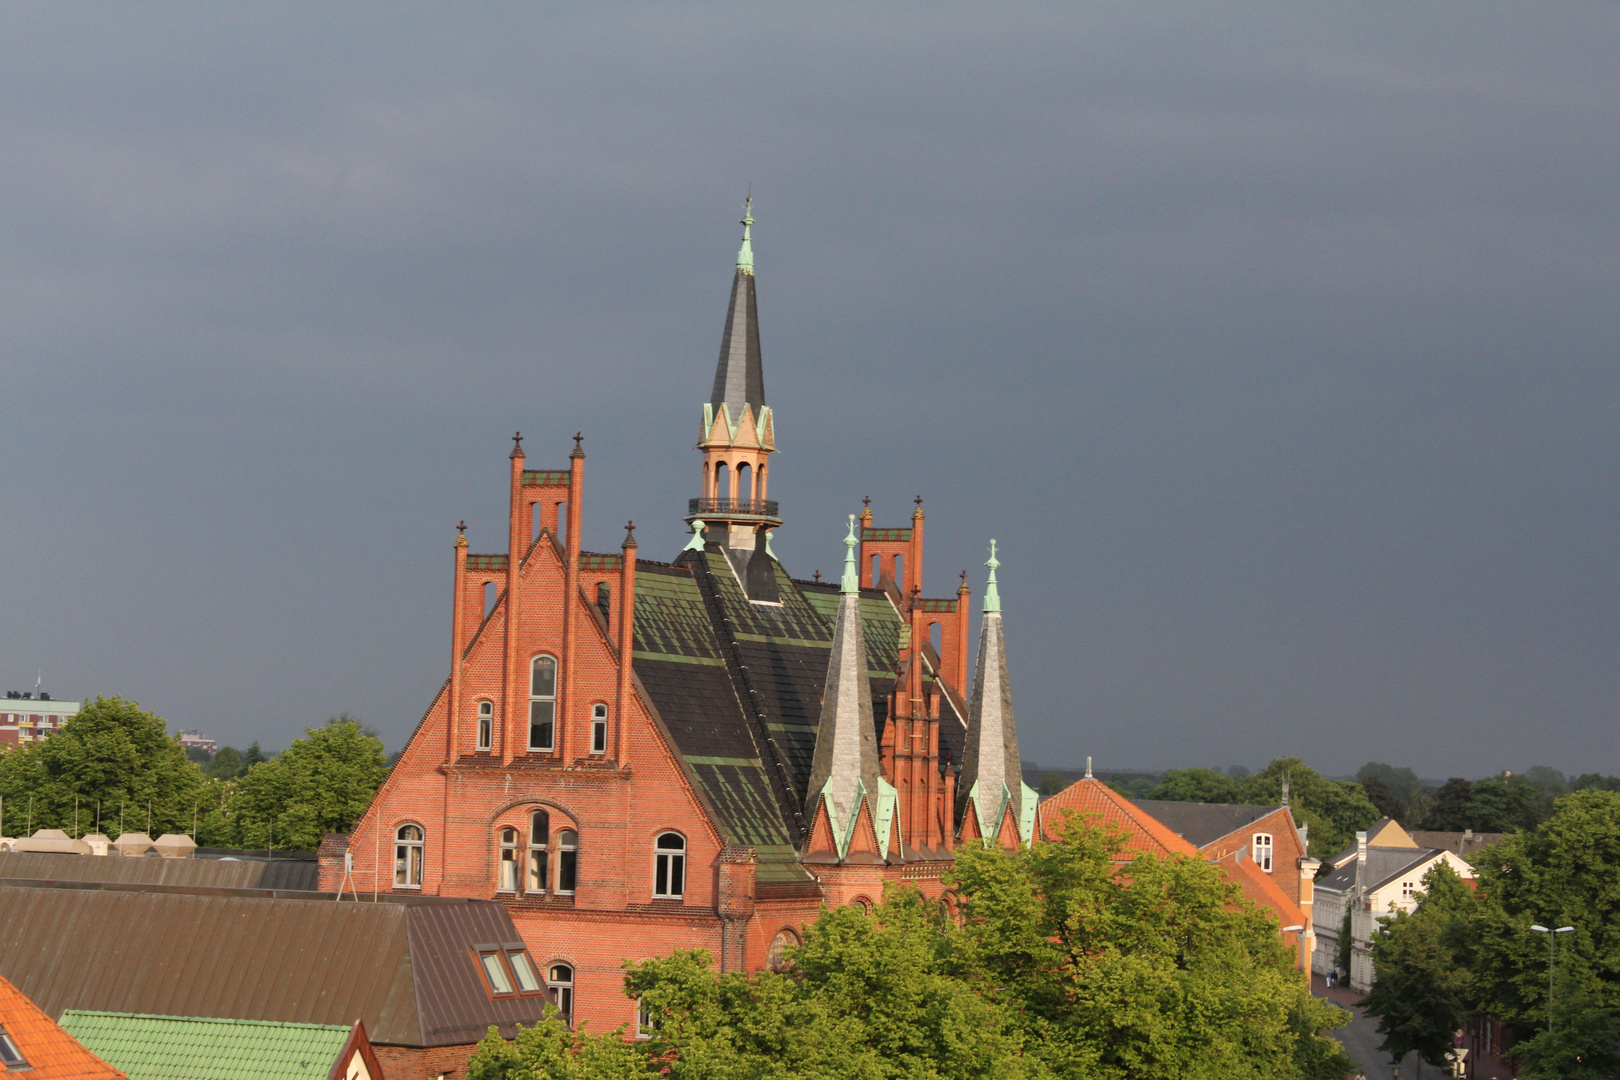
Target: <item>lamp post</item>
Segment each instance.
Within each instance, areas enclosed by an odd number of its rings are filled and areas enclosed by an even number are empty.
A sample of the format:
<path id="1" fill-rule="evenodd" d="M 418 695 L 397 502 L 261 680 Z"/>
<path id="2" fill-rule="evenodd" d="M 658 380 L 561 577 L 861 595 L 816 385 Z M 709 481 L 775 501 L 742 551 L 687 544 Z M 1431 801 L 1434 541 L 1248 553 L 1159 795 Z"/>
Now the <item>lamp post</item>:
<path id="1" fill-rule="evenodd" d="M 1553 1029 L 1553 1004 L 1554 982 L 1555 948 L 1557 935 L 1572 932 L 1575 927 L 1569 926 L 1552 929 L 1534 923 L 1530 928 L 1533 931 L 1548 934 L 1549 946 L 1549 980 L 1548 1021 L 1549 1035 Z"/>
<path id="2" fill-rule="evenodd" d="M 1296 964 L 1305 974 L 1307 987 L 1310 983 L 1310 968 L 1301 957 L 1303 949 L 1303 937 L 1296 938 Z M 1303 924 L 1296 924 L 1280 928 L 1282 933 L 1293 932 L 1300 935 L 1305 928 Z"/>

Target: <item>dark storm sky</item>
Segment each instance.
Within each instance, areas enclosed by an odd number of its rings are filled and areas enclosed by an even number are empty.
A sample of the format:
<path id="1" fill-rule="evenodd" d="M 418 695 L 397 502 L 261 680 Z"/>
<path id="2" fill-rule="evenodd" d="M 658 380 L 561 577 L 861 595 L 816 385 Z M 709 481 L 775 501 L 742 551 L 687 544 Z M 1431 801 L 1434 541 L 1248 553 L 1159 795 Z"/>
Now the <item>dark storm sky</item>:
<path id="1" fill-rule="evenodd" d="M 752 182 L 767 391 L 779 421 L 777 552 L 797 575 L 836 567 L 844 518 L 869 493 L 880 524 L 904 524 L 915 493 L 928 500 L 927 593 L 948 596 L 961 568 L 981 593 L 985 540 L 998 537 L 1016 704 L 1026 758 L 1113 768 L 1250 764 L 1293 753 L 1332 773 L 1382 759 L 1442 778 L 1532 765 L 1620 773 L 1617 528 L 1620 7 L 1596 4 L 1138 4 L 916 6 L 8 5 L 0 20 L 0 684 L 134 697 L 179 727 L 277 747 L 339 710 L 374 723 L 397 748 L 447 672 L 452 528 L 464 516 L 474 552 L 502 548 L 508 436 L 524 430 L 531 467 L 562 466 L 575 428 L 587 434 L 586 547 L 608 549 L 634 517 L 645 557 L 672 558 L 699 475 L 694 442 L 723 323 L 744 188 Z"/>

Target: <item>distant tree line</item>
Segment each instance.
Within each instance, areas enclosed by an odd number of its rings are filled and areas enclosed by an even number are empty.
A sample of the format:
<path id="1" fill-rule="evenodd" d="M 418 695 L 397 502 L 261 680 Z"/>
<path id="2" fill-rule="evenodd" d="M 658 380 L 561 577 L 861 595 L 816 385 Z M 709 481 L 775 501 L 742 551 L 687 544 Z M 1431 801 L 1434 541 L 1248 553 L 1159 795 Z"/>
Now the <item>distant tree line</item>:
<path id="1" fill-rule="evenodd" d="M 366 807 L 387 773 L 382 744 L 375 733 L 346 714 L 310 728 L 284 752 L 267 757 L 255 742 L 243 753 L 226 746 L 204 764 L 193 760 L 161 718 L 122 698 L 96 698 L 47 739 L 0 753 L 0 833 L 17 837 L 41 828 L 60 828 L 77 837 L 98 831 L 114 837 L 122 831 L 191 834 L 200 846 L 312 850 L 326 831 L 347 831 Z"/>

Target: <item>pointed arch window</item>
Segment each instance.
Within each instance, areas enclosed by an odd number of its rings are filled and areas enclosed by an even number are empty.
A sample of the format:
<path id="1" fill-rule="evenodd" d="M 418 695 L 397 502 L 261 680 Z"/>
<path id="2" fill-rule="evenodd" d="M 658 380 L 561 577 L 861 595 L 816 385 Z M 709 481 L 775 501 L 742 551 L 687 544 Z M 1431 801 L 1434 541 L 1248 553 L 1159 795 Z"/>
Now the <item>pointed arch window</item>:
<path id="1" fill-rule="evenodd" d="M 542 896 L 548 889 L 548 868 L 549 814 L 546 810 L 536 810 L 531 813 L 529 839 L 527 892 Z"/>
<path id="2" fill-rule="evenodd" d="M 422 884 L 425 834 L 420 826 L 413 824 L 400 825 L 396 832 L 394 883 L 398 888 L 420 888 Z"/>
<path id="3" fill-rule="evenodd" d="M 686 840 L 680 833 L 671 831 L 662 833 L 656 838 L 655 853 L 654 897 L 662 899 L 682 899 L 684 894 L 686 851 Z"/>
<path id="4" fill-rule="evenodd" d="M 556 658 L 547 655 L 542 655 L 534 658 L 531 664 L 528 749 L 532 752 L 552 752 L 555 748 L 555 728 L 558 666 Z"/>
<path id="5" fill-rule="evenodd" d="M 477 751 L 488 751 L 492 748 L 493 724 L 493 702 L 486 700 L 478 702 L 477 730 Z"/>
<path id="6" fill-rule="evenodd" d="M 608 706 L 604 703 L 597 703 L 593 706 L 592 715 L 591 740 L 590 752 L 594 755 L 605 754 L 607 744 Z"/>
<path id="7" fill-rule="evenodd" d="M 516 893 L 518 885 L 519 836 L 517 828 L 505 827 L 499 831 L 499 845 L 498 892 Z"/>

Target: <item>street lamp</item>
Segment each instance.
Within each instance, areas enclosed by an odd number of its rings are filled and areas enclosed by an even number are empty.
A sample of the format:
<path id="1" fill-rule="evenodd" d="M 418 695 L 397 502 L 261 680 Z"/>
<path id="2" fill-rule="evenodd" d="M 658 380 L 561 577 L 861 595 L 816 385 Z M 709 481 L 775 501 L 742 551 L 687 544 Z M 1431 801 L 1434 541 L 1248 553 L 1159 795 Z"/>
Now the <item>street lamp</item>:
<path id="1" fill-rule="evenodd" d="M 1307 985 L 1309 985 L 1311 977 L 1309 964 L 1302 958 L 1304 938 L 1300 937 L 1296 943 L 1296 964 L 1305 974 Z M 1282 927 L 1280 933 L 1287 933 L 1292 932 L 1299 933 L 1305 929 L 1303 924 L 1298 924 Z"/>
<path id="2" fill-rule="evenodd" d="M 1546 927 L 1538 924 L 1534 924 L 1529 928 L 1533 931 L 1548 934 L 1549 946 L 1549 987 L 1548 1014 L 1549 1035 L 1553 1029 L 1553 999 L 1555 952 L 1555 946 L 1558 934 L 1573 932 L 1574 926 L 1567 926 L 1550 930 Z"/>

